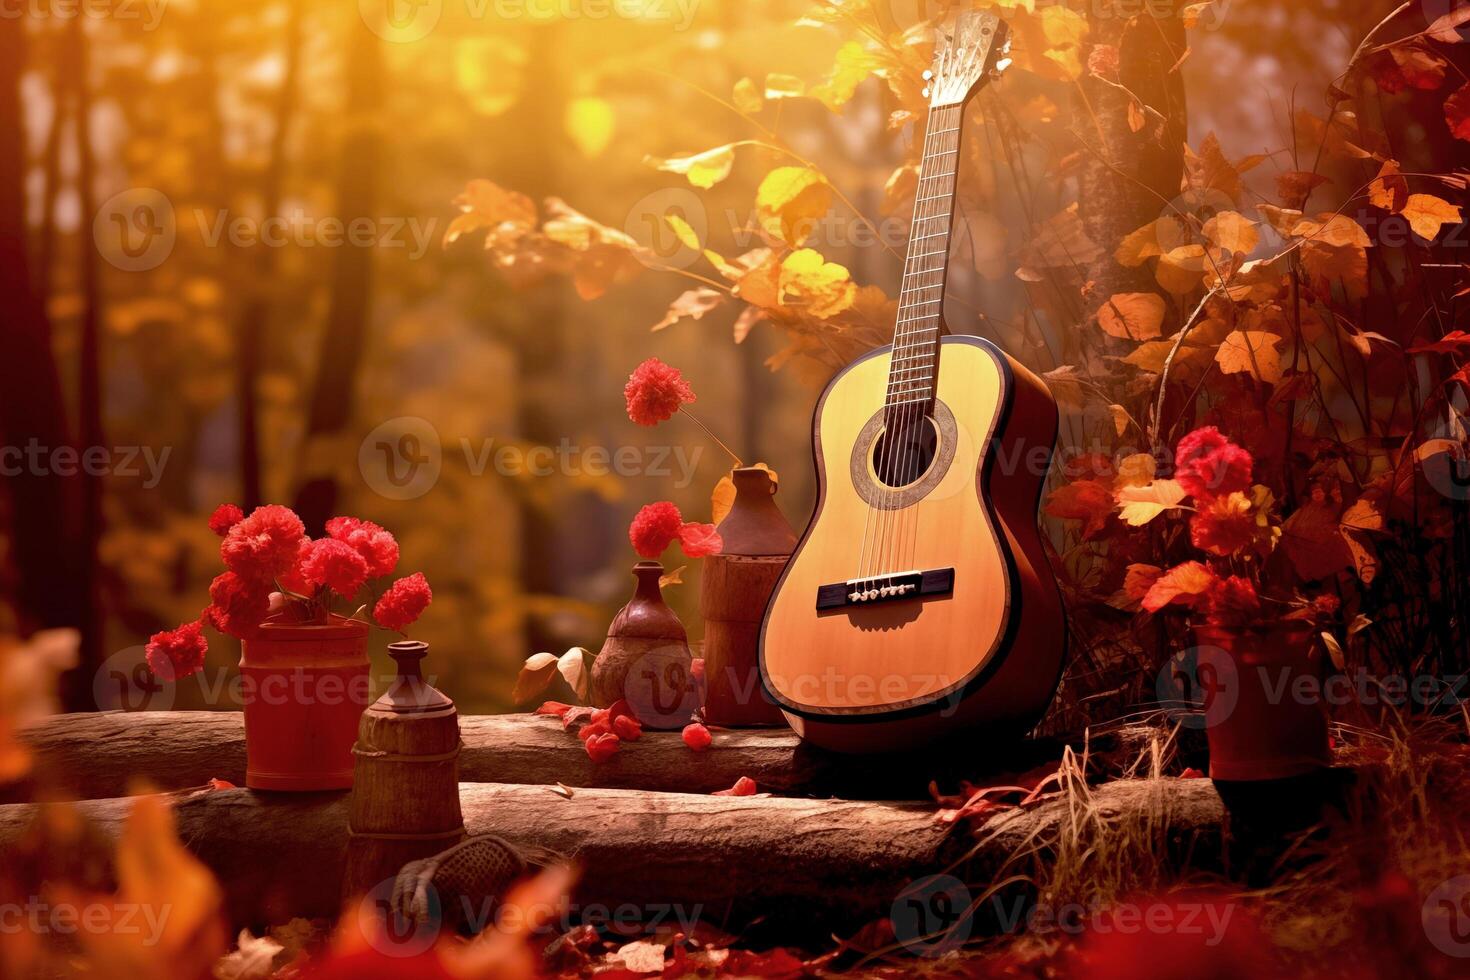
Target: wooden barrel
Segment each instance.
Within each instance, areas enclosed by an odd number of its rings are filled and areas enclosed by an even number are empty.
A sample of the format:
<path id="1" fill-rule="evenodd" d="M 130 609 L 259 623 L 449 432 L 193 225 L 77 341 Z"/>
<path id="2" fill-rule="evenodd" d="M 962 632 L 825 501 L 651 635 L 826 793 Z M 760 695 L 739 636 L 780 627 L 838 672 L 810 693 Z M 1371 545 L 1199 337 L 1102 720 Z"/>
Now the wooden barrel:
<path id="1" fill-rule="evenodd" d="M 712 724 L 731 726 L 785 725 L 780 710 L 765 695 L 760 682 L 757 659 L 759 633 L 766 604 L 789 559 L 783 556 L 746 556 L 721 554 L 707 557 L 702 570 L 700 608 L 705 627 L 703 650 L 705 683 L 704 716 Z"/>
<path id="2" fill-rule="evenodd" d="M 458 789 L 458 760 L 461 744 L 455 703 L 422 680 L 420 665 L 428 646 L 420 641 L 401 641 L 388 646 L 400 670 L 389 690 L 362 714 L 357 742 L 353 748 L 355 775 L 349 806 L 349 838 L 344 897 L 354 898 L 391 885 L 391 880 L 405 863 L 437 854 L 465 839 Z"/>

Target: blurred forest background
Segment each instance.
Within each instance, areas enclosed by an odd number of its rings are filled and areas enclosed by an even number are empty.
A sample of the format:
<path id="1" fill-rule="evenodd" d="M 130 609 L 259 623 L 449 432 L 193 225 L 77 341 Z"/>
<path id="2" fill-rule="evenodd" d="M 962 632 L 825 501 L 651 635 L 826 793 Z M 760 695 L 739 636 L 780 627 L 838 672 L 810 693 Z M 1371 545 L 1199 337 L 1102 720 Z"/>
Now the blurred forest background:
<path id="1" fill-rule="evenodd" d="M 414 635 L 431 642 L 434 672 L 466 712 L 506 709 L 517 667 L 531 651 L 600 646 L 608 618 L 630 591 L 627 521 L 642 503 L 672 498 L 691 520 L 708 520 L 710 492 L 729 462 L 683 419 L 641 430 L 623 416 L 622 382 L 650 354 L 682 369 L 699 395 L 694 409 L 741 455 L 780 472 L 780 505 L 799 528 L 814 502 L 808 429 L 811 406 L 836 361 L 790 352 L 784 331 L 760 322 L 736 343 L 731 307 L 651 333 L 689 282 L 674 274 L 637 275 L 586 301 L 568 276 L 516 277 L 469 239 L 441 244 L 467 182 L 482 177 L 538 201 L 553 196 L 674 264 L 682 245 L 663 217 L 680 214 L 711 247 L 731 256 L 756 245 L 754 192 L 772 161 L 741 153 L 729 178 L 696 197 L 684 177 L 648 163 L 757 135 L 730 101 L 741 79 L 754 79 L 763 126 L 824 172 L 841 198 L 817 234 L 823 256 L 894 295 L 908 226 L 884 187 L 913 149 L 913 125 L 890 126 L 891 92 L 861 72 L 849 98 L 800 97 L 804 88 L 833 84 L 840 51 L 866 28 L 898 34 L 954 5 L 917 0 L 825 4 L 787 0 L 643 0 L 628 3 L 438 0 L 118 0 L 87 6 L 32 0 L 5 6 L 0 29 L 0 275 L 6 345 L 0 361 L 0 433 L 6 446 L 107 447 L 111 464 L 104 474 L 8 473 L 0 500 L 5 633 L 67 623 L 83 626 L 85 659 L 63 693 L 69 708 L 89 706 L 100 664 L 137 662 L 149 633 L 196 616 L 218 563 L 206 517 L 219 502 L 294 504 L 311 526 L 339 512 L 378 521 L 400 537 L 404 572 L 425 571 L 436 598 Z M 960 192 L 967 214 L 952 261 L 950 327 L 991 336 L 1041 371 L 1060 364 L 1066 339 L 1011 326 L 1034 292 L 1016 273 L 1039 224 L 1082 194 L 1064 165 L 1086 96 L 1085 45 L 1116 35 L 1118 19 L 1104 2 L 1069 6 L 1090 39 L 1051 37 L 1057 72 L 1015 72 L 975 102 Z M 1298 108 L 1326 115 L 1325 95 L 1366 33 L 1395 7 L 1379 0 L 1223 1 L 1201 6 L 1182 61 L 1153 68 L 1181 145 L 1215 133 L 1233 158 L 1292 146 Z M 383 445 L 432 458 L 437 439 L 438 478 L 404 488 L 384 479 Z M 565 447 L 547 475 L 495 463 L 500 447 Z M 597 475 L 584 456 L 589 447 L 637 448 L 638 473 Z M 1097 415 L 1068 414 L 1063 449 L 1093 447 Z M 697 639 L 697 566 L 671 599 Z M 1438 103 L 1429 102 L 1419 140 L 1449 142 Z M 1263 188 L 1292 163 L 1278 157 L 1246 180 Z M 228 671 L 237 651 L 216 641 L 209 667 Z M 995 3 L 1056 26 L 1038 3 Z M 271 216 L 285 221 L 283 240 L 257 241 Z M 180 685 L 178 708 L 202 705 L 192 685 Z M 1159 0 L 1176 22 L 1185 5 Z"/>

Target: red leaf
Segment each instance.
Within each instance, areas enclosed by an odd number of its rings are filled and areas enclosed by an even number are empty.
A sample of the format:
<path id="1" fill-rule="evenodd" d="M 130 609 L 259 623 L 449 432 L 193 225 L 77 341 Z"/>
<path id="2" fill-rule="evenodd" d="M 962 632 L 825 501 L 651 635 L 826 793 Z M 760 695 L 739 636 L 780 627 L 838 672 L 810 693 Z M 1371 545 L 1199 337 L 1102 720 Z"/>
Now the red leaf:
<path id="1" fill-rule="evenodd" d="M 680 528 L 678 534 L 681 546 L 685 554 L 691 558 L 698 558 L 719 553 L 724 544 L 714 525 L 691 522 L 686 522 Z"/>
<path id="2" fill-rule="evenodd" d="M 1470 333 L 1462 330 L 1453 330 L 1443 336 L 1440 340 L 1430 343 L 1422 344 L 1409 348 L 1408 354 L 1430 353 L 1442 354 L 1451 353 L 1458 353 L 1463 349 L 1470 348 Z"/>
<path id="3" fill-rule="evenodd" d="M 1101 531 L 1116 508 L 1115 500 L 1109 487 L 1094 479 L 1082 479 L 1059 487 L 1049 495 L 1043 512 L 1058 518 L 1084 521 L 1083 538 L 1091 538 Z"/>
<path id="4" fill-rule="evenodd" d="M 741 776 L 731 788 L 712 792 L 710 795 L 719 796 L 748 796 L 755 795 L 757 791 L 757 783 L 748 776 Z"/>
<path id="5" fill-rule="evenodd" d="M 560 718 L 564 718 L 568 711 L 572 709 L 571 705 L 555 701 L 545 701 L 533 711 L 533 715 L 550 715 Z"/>
<path id="6" fill-rule="evenodd" d="M 586 739 L 585 746 L 588 755 L 594 763 L 599 764 L 605 762 L 618 752 L 620 745 L 620 740 L 618 736 L 610 732 L 603 732 Z"/>
<path id="7" fill-rule="evenodd" d="M 1470 83 L 1466 84 L 1446 100 L 1444 107 L 1444 114 L 1451 133 L 1458 139 L 1470 141 Z"/>

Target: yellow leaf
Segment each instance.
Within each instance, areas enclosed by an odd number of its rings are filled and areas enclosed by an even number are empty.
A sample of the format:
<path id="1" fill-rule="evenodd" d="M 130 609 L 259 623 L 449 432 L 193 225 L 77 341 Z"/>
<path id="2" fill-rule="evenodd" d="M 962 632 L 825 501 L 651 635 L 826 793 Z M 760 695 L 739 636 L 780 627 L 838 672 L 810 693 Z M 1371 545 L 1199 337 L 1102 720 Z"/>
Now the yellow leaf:
<path id="1" fill-rule="evenodd" d="M 763 178 L 756 195 L 758 217 L 765 231 L 797 247 L 811 236 L 816 220 L 826 213 L 831 201 L 831 188 L 821 174 L 809 168 L 792 166 L 773 169 Z"/>
<path id="2" fill-rule="evenodd" d="M 1162 250 L 1154 221 L 1149 223 L 1124 237 L 1114 252 L 1114 258 L 1119 264 L 1129 267 L 1141 266 L 1147 258 L 1162 255 Z"/>
<path id="3" fill-rule="evenodd" d="M 660 160 L 652 159 L 648 161 L 662 171 L 685 175 L 692 186 L 708 189 L 719 183 L 729 176 L 734 162 L 734 144 L 726 144 L 697 154 Z"/>
<path id="4" fill-rule="evenodd" d="M 1434 195 L 1428 194 L 1413 194 L 1408 197 L 1402 213 L 1415 233 L 1421 238 L 1432 241 L 1438 234 L 1443 224 L 1458 224 L 1462 219 L 1462 212 L 1460 208 Z"/>
<path id="5" fill-rule="evenodd" d="M 812 249 L 800 249 L 790 254 L 781 264 L 779 290 L 783 300 L 789 295 L 803 302 L 806 313 L 819 318 L 831 317 L 851 307 L 856 297 L 856 286 L 851 280 L 849 271 L 840 264 L 826 261 L 820 253 Z"/>
<path id="6" fill-rule="evenodd" d="M 726 293 L 705 287 L 697 287 L 681 294 L 671 304 L 662 320 L 650 329 L 655 332 L 665 329 L 684 319 L 699 320 L 707 313 L 721 305 L 727 297 Z"/>
<path id="7" fill-rule="evenodd" d="M 1158 480 L 1142 486 L 1124 486 L 1117 489 L 1116 498 L 1120 505 L 1119 517 L 1132 526 L 1141 526 L 1147 524 L 1166 510 L 1177 507 L 1187 494 L 1176 480 Z"/>
<path id="8" fill-rule="evenodd" d="M 670 213 L 665 215 L 665 221 L 682 244 L 690 249 L 699 250 L 701 246 L 697 234 L 689 223 L 683 218 L 676 214 Z"/>
<path id="9" fill-rule="evenodd" d="M 1114 422 L 1116 433 L 1119 437 L 1123 435 L 1131 421 L 1131 416 L 1123 405 L 1115 404 L 1111 404 L 1108 406 Z"/>
<path id="10" fill-rule="evenodd" d="M 1145 340 L 1160 337 L 1162 322 L 1166 309 L 1164 299 L 1155 293 L 1123 293 L 1114 295 L 1099 308 L 1097 316 L 1099 325 L 1109 336 L 1134 340 Z"/>
<path id="11" fill-rule="evenodd" d="M 891 64 L 887 59 L 869 50 L 858 41 L 847 41 L 836 52 L 834 66 L 823 82 L 812 89 L 810 94 L 818 99 L 832 111 L 839 111 L 851 98 L 857 86 L 869 76 L 884 70 Z"/>
<path id="12" fill-rule="evenodd" d="M 1157 461 L 1153 455 L 1146 453 L 1136 453 L 1126 457 L 1118 463 L 1115 485 L 1141 487 L 1151 483 L 1156 472 Z M 1122 406 L 1111 406 L 1116 409 Z"/>
<path id="13" fill-rule="evenodd" d="M 688 566 L 682 565 L 662 575 L 659 580 L 659 585 L 661 589 L 673 585 L 684 584 L 682 574 Z"/>
<path id="14" fill-rule="evenodd" d="M 763 109 L 764 101 L 761 91 L 757 87 L 753 80 L 748 77 L 742 77 L 734 86 L 732 96 L 733 103 L 742 113 L 753 114 Z"/>
<path id="15" fill-rule="evenodd" d="M 1398 212 L 1403 208 L 1408 196 L 1408 186 L 1396 160 L 1387 160 L 1382 165 L 1376 177 L 1370 184 L 1368 193 L 1370 202 L 1373 206 L 1392 212 Z"/>
<path id="16" fill-rule="evenodd" d="M 803 80 L 795 76 L 777 73 L 770 73 L 766 75 L 764 97 L 768 99 L 777 99 L 799 97 L 805 93 L 805 84 Z"/>
<path id="17" fill-rule="evenodd" d="M 1349 246 L 1369 247 L 1372 243 L 1366 231 L 1354 220 L 1344 215 L 1332 214 L 1323 214 L 1318 219 L 1304 218 L 1299 220 L 1291 230 L 1291 234 L 1297 237 L 1309 238 L 1315 243 L 1334 247 Z"/>
<path id="18" fill-rule="evenodd" d="M 1220 211 L 1209 219 L 1203 227 L 1203 234 L 1218 247 L 1226 251 L 1241 255 L 1250 254 L 1256 247 L 1260 238 L 1256 228 L 1257 223 L 1234 211 Z"/>
<path id="19" fill-rule="evenodd" d="M 1274 385 L 1281 380 L 1283 370 L 1277 345 L 1283 339 L 1276 334 L 1264 331 L 1235 330 L 1224 339 L 1216 355 L 1216 361 L 1223 373 L 1247 373 L 1258 380 Z"/>
<path id="20" fill-rule="evenodd" d="M 1185 244 L 1172 249 L 1161 256 L 1155 270 L 1155 280 L 1171 294 L 1178 296 L 1189 292 L 1198 286 L 1212 264 L 1203 246 L 1199 244 Z"/>
<path id="21" fill-rule="evenodd" d="M 611 104 L 603 99 L 595 97 L 585 97 L 572 100 L 567 107 L 565 121 L 566 132 L 580 152 L 586 157 L 594 158 L 600 155 L 610 143 L 614 132 L 615 118 Z"/>

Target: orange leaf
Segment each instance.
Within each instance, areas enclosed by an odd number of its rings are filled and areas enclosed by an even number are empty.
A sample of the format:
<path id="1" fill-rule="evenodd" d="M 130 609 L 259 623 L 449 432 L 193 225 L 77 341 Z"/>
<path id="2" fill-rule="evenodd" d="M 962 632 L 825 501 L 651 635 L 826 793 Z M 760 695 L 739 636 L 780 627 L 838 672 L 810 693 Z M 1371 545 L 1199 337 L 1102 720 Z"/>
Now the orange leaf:
<path id="1" fill-rule="evenodd" d="M 1166 308 L 1163 298 L 1154 293 L 1123 293 L 1114 295 L 1097 311 L 1098 323 L 1105 333 L 1122 339 L 1145 340 L 1159 337 Z"/>
<path id="2" fill-rule="evenodd" d="M 1172 604 L 1191 606 L 1219 580 L 1211 569 L 1197 561 L 1189 561 L 1173 568 L 1162 574 L 1147 591 L 1142 600 L 1143 609 L 1153 612 Z"/>
<path id="3" fill-rule="evenodd" d="M 1421 238 L 1432 241 L 1438 234 L 1443 224 L 1458 224 L 1462 219 L 1462 212 L 1460 208 L 1434 195 L 1428 194 L 1411 194 L 1408 198 L 1401 214 L 1408 220 L 1413 231 Z"/>
<path id="4" fill-rule="evenodd" d="M 1277 345 L 1283 339 L 1276 334 L 1264 331 L 1236 330 L 1226 337 L 1216 354 L 1216 361 L 1224 373 L 1247 373 L 1256 379 L 1273 385 L 1282 379 L 1283 370 Z"/>
<path id="5" fill-rule="evenodd" d="M 1048 515 L 1064 519 L 1084 521 L 1083 538 L 1091 538 L 1102 530 L 1115 509 L 1113 495 L 1106 485 L 1095 479 L 1082 479 L 1059 487 L 1049 495 L 1044 510 Z"/>

